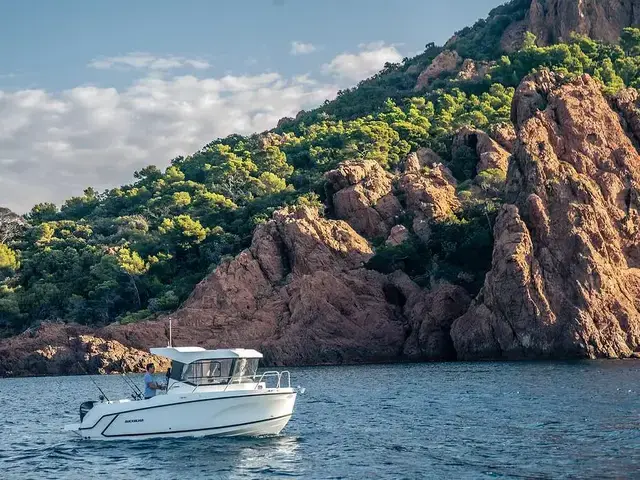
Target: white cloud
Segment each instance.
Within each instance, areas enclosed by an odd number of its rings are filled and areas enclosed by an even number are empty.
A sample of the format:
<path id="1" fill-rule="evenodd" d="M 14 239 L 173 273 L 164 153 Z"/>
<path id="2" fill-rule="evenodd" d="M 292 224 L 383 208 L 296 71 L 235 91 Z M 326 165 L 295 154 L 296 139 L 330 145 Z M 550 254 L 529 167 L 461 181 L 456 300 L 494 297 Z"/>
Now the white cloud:
<path id="1" fill-rule="evenodd" d="M 29 210 L 35 203 L 47 201 L 58 203 L 71 196 L 80 194 L 88 185 L 100 190 L 130 182 L 134 171 L 150 164 L 165 166 L 174 157 L 195 152 L 213 139 L 233 133 L 247 134 L 272 128 L 282 116 L 294 116 L 300 110 L 314 106 L 335 95 L 336 85 L 316 83 L 307 76 L 285 78 L 275 72 L 251 76 L 226 76 L 214 78 L 197 78 L 193 76 L 181 76 L 170 78 L 144 77 L 122 90 L 84 86 L 57 93 L 42 90 L 0 91 L 0 204 L 22 213 Z"/>
<path id="2" fill-rule="evenodd" d="M 306 43 L 295 41 L 291 42 L 291 48 L 290 53 L 293 55 L 302 55 L 309 54 L 317 50 L 316 46 L 310 43 Z"/>
<path id="3" fill-rule="evenodd" d="M 390 45 L 383 42 L 376 42 L 372 43 L 359 45 L 359 52 L 355 53 L 350 53 L 346 52 L 337 56 L 330 62 L 322 66 L 322 72 L 342 79 L 353 81 L 359 81 L 369 77 L 383 68 L 385 63 L 396 63 L 401 61 L 403 57 L 397 50 L 395 45 Z"/>
<path id="4" fill-rule="evenodd" d="M 113 69 L 113 68 L 162 70 L 169 70 L 181 68 L 207 69 L 211 66 L 207 61 L 200 59 L 192 59 L 179 56 L 170 55 L 162 57 L 147 53 L 141 52 L 133 52 L 122 56 L 104 57 L 93 59 L 89 64 L 90 67 L 97 69 Z"/>

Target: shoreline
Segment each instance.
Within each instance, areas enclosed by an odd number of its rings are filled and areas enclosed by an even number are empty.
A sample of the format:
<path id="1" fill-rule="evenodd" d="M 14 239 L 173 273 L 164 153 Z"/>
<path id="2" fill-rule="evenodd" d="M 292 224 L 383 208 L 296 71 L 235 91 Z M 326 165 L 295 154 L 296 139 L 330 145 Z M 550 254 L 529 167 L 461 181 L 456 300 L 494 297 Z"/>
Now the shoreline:
<path id="1" fill-rule="evenodd" d="M 462 360 L 406 361 L 357 362 L 346 363 L 316 364 L 304 364 L 281 366 L 268 365 L 260 366 L 260 369 L 278 369 L 283 370 L 290 369 L 305 369 L 349 367 L 384 366 L 411 365 L 442 364 L 466 364 L 471 365 L 494 364 L 551 364 L 555 363 L 564 364 L 583 363 L 581 364 L 600 363 L 631 362 L 640 362 L 640 353 L 639 355 L 619 358 L 555 358 L 523 359 L 496 359 Z M 130 372 L 91 373 L 47 374 L 15 375 L 4 376 L 0 376 L 0 380 L 36 378 L 74 377 L 95 376 L 103 377 L 101 376 L 143 375 L 143 371 Z"/>

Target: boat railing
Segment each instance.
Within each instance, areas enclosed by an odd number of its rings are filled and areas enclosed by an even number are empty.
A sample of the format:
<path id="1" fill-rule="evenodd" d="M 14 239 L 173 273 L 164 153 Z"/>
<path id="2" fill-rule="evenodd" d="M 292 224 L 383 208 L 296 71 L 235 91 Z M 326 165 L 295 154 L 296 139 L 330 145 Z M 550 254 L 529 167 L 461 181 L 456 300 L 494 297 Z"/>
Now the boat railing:
<path id="1" fill-rule="evenodd" d="M 290 388 L 290 371 L 267 371 L 263 372 L 256 383 L 256 390 L 263 383 L 267 383 L 267 380 L 275 380 L 275 387 L 267 387 L 270 388 Z"/>
<path id="2" fill-rule="evenodd" d="M 193 393 L 200 387 L 214 385 L 225 385 L 224 391 L 226 391 L 230 385 L 246 383 L 256 384 L 254 389 L 259 389 L 261 384 L 267 384 L 267 388 L 290 388 L 291 384 L 290 375 L 290 371 L 267 371 L 259 375 L 237 376 L 216 377 L 200 376 L 188 378 L 190 384 L 193 385 Z M 179 386 L 182 382 L 175 382 L 169 387 L 168 391 Z M 215 382 L 210 381 L 215 378 Z"/>

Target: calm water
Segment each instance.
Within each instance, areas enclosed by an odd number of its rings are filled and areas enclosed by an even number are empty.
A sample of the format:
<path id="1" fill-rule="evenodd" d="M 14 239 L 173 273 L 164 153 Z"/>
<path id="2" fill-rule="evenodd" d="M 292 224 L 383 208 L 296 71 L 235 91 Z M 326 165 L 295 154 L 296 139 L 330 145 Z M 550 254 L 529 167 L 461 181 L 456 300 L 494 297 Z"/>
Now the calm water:
<path id="1" fill-rule="evenodd" d="M 256 439 L 195 439 L 105 442 L 77 441 L 61 430 L 64 424 L 77 422 L 77 407 L 82 400 L 96 397 L 93 385 L 87 377 L 65 377 L 0 380 L 0 479 L 109 478 L 195 479 L 214 478 L 408 478 L 476 479 L 481 478 L 640 478 L 640 361 L 613 362 L 434 364 L 293 369 L 293 382 L 308 388 L 299 399 L 294 416 L 280 437 Z M 108 394 L 126 394 L 126 389 L 120 377 L 94 377 Z"/>

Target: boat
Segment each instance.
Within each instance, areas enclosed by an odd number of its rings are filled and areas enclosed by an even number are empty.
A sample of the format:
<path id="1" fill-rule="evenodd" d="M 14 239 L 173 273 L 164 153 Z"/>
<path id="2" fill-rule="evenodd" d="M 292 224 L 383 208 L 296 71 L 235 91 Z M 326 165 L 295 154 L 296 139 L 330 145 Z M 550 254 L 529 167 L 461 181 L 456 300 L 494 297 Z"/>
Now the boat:
<path id="1" fill-rule="evenodd" d="M 130 378 L 127 383 L 134 389 L 130 399 L 109 400 L 102 390 L 98 401 L 83 402 L 79 408 L 80 423 L 65 426 L 65 430 L 76 434 L 83 439 L 102 440 L 125 440 L 173 437 L 232 436 L 263 436 L 280 434 L 291 418 L 298 393 L 303 393 L 305 389 L 291 387 L 290 373 L 286 371 L 267 371 L 258 375 L 258 364 L 263 355 L 256 350 L 246 349 L 223 349 L 209 350 L 199 347 L 165 347 L 150 349 L 150 353 L 170 359 L 171 365 L 166 374 L 166 382 L 154 397 L 144 399 L 141 391 Z"/>

